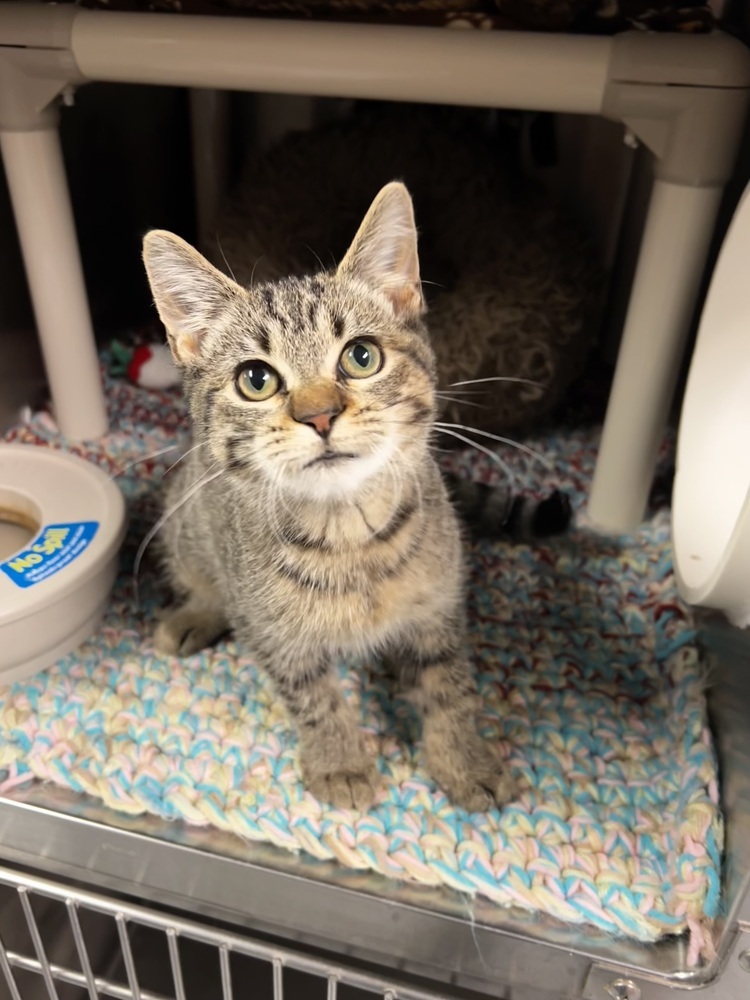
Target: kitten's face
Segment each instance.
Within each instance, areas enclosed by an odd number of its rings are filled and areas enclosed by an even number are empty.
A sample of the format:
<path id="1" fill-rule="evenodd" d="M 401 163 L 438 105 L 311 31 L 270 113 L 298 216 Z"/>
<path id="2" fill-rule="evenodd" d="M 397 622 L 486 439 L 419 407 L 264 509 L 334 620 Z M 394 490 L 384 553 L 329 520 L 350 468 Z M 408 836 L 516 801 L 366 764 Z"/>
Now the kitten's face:
<path id="1" fill-rule="evenodd" d="M 289 281 L 256 289 L 237 303 L 223 332 L 210 338 L 207 363 L 191 384 L 191 407 L 197 432 L 204 434 L 216 459 L 240 473 L 263 477 L 296 494 L 323 499 L 352 495 L 371 477 L 390 464 L 393 469 L 415 459 L 417 450 L 425 448 L 434 409 L 433 359 L 422 330 L 399 323 L 391 311 L 362 285 L 336 276 Z"/>
<path id="2" fill-rule="evenodd" d="M 195 437 L 208 443 L 213 459 L 237 475 L 268 482 L 291 495 L 320 500 L 353 498 L 376 474 L 392 474 L 394 481 L 408 473 L 425 452 L 434 413 L 434 360 L 420 317 L 422 306 L 411 203 L 402 185 L 389 185 L 378 196 L 337 273 L 243 290 L 216 271 L 191 248 L 166 233 L 147 236 L 145 256 L 152 288 L 176 358 L 183 366 Z"/>

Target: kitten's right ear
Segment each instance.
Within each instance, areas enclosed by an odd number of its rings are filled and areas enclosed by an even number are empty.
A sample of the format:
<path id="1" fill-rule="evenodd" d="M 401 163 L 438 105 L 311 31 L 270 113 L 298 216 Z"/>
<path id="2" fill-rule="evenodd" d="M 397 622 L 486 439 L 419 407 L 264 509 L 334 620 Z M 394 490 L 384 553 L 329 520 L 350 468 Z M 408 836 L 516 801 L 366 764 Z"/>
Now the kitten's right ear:
<path id="1" fill-rule="evenodd" d="M 388 298 L 395 313 L 419 315 L 425 311 L 421 288 L 417 247 L 417 235 L 411 198 L 405 186 L 399 182 L 392 182 L 384 186 L 374 200 L 338 269 L 338 273 L 356 277 L 384 293 Z"/>
<path id="2" fill-rule="evenodd" d="M 159 315 L 165 327 L 172 352 L 177 364 L 188 365 L 200 360 L 202 342 L 206 334 L 217 322 L 231 301 L 242 292 L 240 288 L 211 264 L 195 249 L 179 237 L 167 231 L 151 230 L 145 237 L 143 243 L 143 258 L 150 286 Z"/>

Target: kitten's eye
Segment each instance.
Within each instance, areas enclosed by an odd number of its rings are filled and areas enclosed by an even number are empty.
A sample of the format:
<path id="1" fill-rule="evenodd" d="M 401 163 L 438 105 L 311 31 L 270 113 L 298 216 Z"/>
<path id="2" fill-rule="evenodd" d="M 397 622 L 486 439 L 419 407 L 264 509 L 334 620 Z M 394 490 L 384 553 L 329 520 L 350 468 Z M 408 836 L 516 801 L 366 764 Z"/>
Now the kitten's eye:
<path id="1" fill-rule="evenodd" d="M 241 395 L 251 401 L 263 401 L 273 396 L 280 389 L 280 380 L 278 375 L 269 365 L 259 361 L 249 362 L 249 363 L 239 371 L 236 377 L 236 386 Z"/>
<path id="2" fill-rule="evenodd" d="M 339 364 L 343 374 L 350 378 L 360 379 L 368 377 L 378 372 L 382 365 L 382 353 L 380 349 L 374 342 L 367 340 L 358 340 L 348 346 L 342 353 Z"/>

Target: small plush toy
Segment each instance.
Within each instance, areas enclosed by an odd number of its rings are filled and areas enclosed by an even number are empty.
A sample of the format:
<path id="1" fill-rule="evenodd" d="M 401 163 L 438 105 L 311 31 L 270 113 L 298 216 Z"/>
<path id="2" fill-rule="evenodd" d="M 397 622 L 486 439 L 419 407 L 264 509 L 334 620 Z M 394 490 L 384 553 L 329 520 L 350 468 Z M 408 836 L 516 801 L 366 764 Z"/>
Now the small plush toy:
<path id="1" fill-rule="evenodd" d="M 111 346 L 111 356 L 110 370 L 113 375 L 126 375 L 128 379 L 137 385 L 150 389 L 165 389 L 178 385 L 180 380 L 178 372 L 167 345 L 159 343 L 142 344 L 132 348 L 114 341 Z"/>
<path id="2" fill-rule="evenodd" d="M 151 389 L 165 389 L 179 384 L 180 378 L 169 349 L 164 343 L 138 346 L 134 351 L 127 369 L 127 374 L 131 381 L 140 386 Z"/>

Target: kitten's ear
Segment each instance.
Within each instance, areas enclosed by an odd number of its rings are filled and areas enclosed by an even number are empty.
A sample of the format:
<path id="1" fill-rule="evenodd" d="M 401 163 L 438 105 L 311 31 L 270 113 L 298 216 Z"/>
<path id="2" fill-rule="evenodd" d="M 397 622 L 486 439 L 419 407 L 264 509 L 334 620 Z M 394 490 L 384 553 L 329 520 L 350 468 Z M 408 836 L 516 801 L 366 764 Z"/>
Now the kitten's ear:
<path id="1" fill-rule="evenodd" d="M 405 186 L 398 182 L 391 182 L 381 189 L 372 204 L 338 270 L 338 274 L 356 277 L 385 293 L 390 300 L 396 314 L 420 314 L 425 310 L 421 287 L 417 246 L 417 235 L 411 198 Z"/>
<path id="2" fill-rule="evenodd" d="M 181 238 L 167 231 L 153 230 L 146 234 L 143 243 L 143 258 L 150 286 L 159 315 L 166 329 L 168 339 L 176 362 L 183 365 L 194 363 L 200 359 L 202 343 L 206 333 L 215 325 L 233 298 L 241 293 L 241 289 L 211 264 L 197 251 Z"/>

